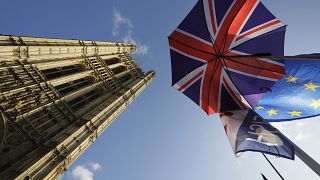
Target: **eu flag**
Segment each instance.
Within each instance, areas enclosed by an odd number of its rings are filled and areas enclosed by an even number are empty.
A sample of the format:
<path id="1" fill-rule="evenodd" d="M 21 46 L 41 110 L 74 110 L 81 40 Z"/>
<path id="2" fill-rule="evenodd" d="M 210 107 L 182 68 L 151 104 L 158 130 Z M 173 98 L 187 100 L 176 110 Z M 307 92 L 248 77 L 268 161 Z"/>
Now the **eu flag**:
<path id="1" fill-rule="evenodd" d="M 260 101 L 255 108 L 255 111 L 266 120 L 270 122 L 275 122 L 286 121 L 316 116 L 320 114 L 320 61 L 318 60 L 294 59 L 296 60 L 285 60 L 285 66 L 286 72 L 285 76 L 278 81 L 271 89 L 270 92 L 266 93 Z M 315 55 L 319 56 L 320 54 L 312 54 L 311 56 Z"/>

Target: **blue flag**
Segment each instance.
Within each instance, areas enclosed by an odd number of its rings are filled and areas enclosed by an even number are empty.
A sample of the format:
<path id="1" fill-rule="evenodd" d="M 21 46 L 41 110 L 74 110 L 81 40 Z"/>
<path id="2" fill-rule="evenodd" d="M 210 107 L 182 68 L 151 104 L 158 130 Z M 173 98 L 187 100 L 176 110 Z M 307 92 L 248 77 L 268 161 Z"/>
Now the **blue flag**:
<path id="1" fill-rule="evenodd" d="M 320 114 L 320 60 L 310 60 L 301 59 L 297 60 L 285 60 L 286 75 L 282 78 L 272 87 L 270 92 L 266 93 L 256 106 L 255 111 L 266 120 L 270 122 L 275 122 L 286 121 L 316 116 Z M 315 55 L 319 56 L 320 54 L 313 54 L 307 56 L 311 56 Z"/>
<path id="2" fill-rule="evenodd" d="M 230 143 L 235 154 L 240 152 L 251 151 L 261 152 L 273 155 L 290 159 L 294 160 L 294 152 L 293 147 L 286 137 L 283 135 L 275 128 L 267 122 L 264 121 L 258 114 L 251 110 L 236 110 L 220 114 L 223 126 L 228 137 Z"/>

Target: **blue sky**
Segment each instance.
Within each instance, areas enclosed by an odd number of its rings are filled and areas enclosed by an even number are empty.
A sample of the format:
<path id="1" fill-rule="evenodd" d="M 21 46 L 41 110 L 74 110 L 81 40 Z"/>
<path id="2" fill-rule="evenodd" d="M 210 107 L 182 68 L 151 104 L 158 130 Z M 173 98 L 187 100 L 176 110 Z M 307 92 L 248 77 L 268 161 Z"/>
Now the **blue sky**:
<path id="1" fill-rule="evenodd" d="M 134 56 L 144 70 L 154 69 L 157 73 L 157 78 L 104 133 L 74 164 L 63 176 L 63 180 L 85 180 L 89 179 L 114 180 L 194 180 L 231 179 L 249 180 L 261 179 L 259 172 L 264 173 L 269 179 L 279 179 L 259 153 L 244 153 L 239 159 L 234 156 L 219 119 L 215 116 L 208 116 L 190 100 L 171 87 L 170 71 L 170 61 L 167 37 L 194 5 L 197 0 L 164 0 L 160 1 L 150 0 L 57 0 L 53 1 L 33 0 L 24 1 L 11 0 L 2 2 L 0 14 L 1 34 L 76 39 L 86 39 L 104 41 L 128 41 L 137 43 L 140 48 Z M 299 1 L 281 0 L 263 0 L 264 4 L 279 18 L 288 26 L 286 38 L 286 55 L 292 55 L 302 53 L 320 52 L 320 35 L 319 10 L 320 0 Z M 318 161 L 320 161 L 319 147 L 320 125 L 320 118 L 276 124 L 278 128 Z M 286 179 L 314 179 L 318 178 L 299 160 L 293 161 L 277 158 L 269 157 Z"/>

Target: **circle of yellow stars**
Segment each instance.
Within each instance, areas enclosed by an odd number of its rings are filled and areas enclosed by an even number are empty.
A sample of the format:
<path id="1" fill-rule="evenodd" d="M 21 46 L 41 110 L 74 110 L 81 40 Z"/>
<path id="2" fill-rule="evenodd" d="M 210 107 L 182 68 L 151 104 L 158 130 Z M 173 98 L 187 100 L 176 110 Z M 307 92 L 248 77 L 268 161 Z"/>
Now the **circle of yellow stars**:
<path id="1" fill-rule="evenodd" d="M 317 88 L 320 88 L 320 86 L 317 85 L 311 82 L 307 84 L 304 84 L 305 90 L 309 90 L 315 92 L 317 91 Z M 310 106 L 314 108 L 314 110 L 320 109 L 320 98 L 318 99 L 311 99 L 311 101 Z M 300 79 L 297 77 L 295 77 L 291 75 L 289 77 L 285 78 L 288 83 L 298 83 L 296 82 Z M 303 112 L 297 111 L 288 111 L 290 112 L 286 112 L 292 116 L 290 117 L 298 117 L 302 116 Z M 271 109 L 267 111 L 266 111 L 269 116 L 270 117 L 278 115 L 279 110 L 275 109 Z M 254 108 L 257 110 L 263 110 L 266 108 L 263 106 L 258 106 Z"/>
<path id="2" fill-rule="evenodd" d="M 277 115 L 278 115 L 279 110 L 275 109 L 271 109 L 268 111 L 267 112 L 270 118 L 271 117 Z M 286 112 L 292 116 L 290 117 L 300 117 L 302 113 L 303 112 L 297 111 L 288 111 L 290 112 Z M 254 109 L 259 110 L 261 110 L 266 109 L 262 106 L 258 106 Z M 319 102 L 318 107 L 320 107 L 320 98 L 318 101 L 318 104 Z"/>

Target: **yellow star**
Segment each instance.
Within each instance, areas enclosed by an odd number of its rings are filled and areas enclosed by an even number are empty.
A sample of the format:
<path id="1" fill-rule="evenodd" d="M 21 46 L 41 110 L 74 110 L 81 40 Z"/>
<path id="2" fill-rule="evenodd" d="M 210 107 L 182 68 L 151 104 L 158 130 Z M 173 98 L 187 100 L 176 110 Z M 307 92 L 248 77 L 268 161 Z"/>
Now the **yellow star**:
<path id="1" fill-rule="evenodd" d="M 309 106 L 313 106 L 315 110 L 319 107 L 320 107 L 320 99 L 316 100 L 312 99 L 312 104 Z"/>
<path id="2" fill-rule="evenodd" d="M 289 76 L 290 77 L 286 78 L 288 83 L 289 82 L 293 82 L 296 83 L 296 82 L 299 78 L 293 76 Z"/>
<path id="3" fill-rule="evenodd" d="M 264 107 L 262 106 L 257 106 L 256 109 L 259 110 L 264 109 Z"/>
<path id="4" fill-rule="evenodd" d="M 315 92 L 317 87 L 318 89 L 320 86 L 318 86 L 312 83 L 310 83 L 308 84 L 303 85 L 306 87 L 305 90 L 309 90 L 307 89 L 314 91 Z"/>
<path id="5" fill-rule="evenodd" d="M 287 113 L 291 115 L 291 117 L 298 116 L 298 117 L 301 116 L 302 112 L 294 111 L 289 112 Z"/>
<path id="6" fill-rule="evenodd" d="M 277 115 L 278 110 L 272 109 L 266 112 L 269 114 L 269 118 L 270 117 L 273 115 Z"/>

